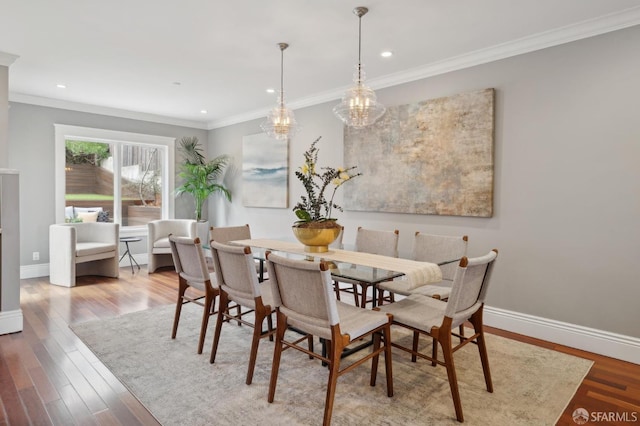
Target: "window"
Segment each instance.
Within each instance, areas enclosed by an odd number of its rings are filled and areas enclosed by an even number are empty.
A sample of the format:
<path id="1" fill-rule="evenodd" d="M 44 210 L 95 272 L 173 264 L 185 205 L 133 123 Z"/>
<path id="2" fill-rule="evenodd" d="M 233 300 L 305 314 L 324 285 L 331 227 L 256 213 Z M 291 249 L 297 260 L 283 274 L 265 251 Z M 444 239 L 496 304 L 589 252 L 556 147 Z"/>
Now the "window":
<path id="1" fill-rule="evenodd" d="M 55 125 L 56 137 L 56 222 L 83 220 L 111 221 L 121 224 L 121 235 L 146 235 L 146 223 L 152 220 L 173 218 L 174 154 L 175 139 L 164 137 L 61 125 Z"/>

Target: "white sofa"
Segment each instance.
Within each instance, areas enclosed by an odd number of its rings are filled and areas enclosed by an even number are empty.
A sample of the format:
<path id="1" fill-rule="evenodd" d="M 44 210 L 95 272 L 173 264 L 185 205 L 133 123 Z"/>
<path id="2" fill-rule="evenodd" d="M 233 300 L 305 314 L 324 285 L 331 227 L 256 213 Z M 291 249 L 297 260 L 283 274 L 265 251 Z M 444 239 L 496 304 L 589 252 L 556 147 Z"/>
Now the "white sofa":
<path id="1" fill-rule="evenodd" d="M 174 266 L 168 235 L 172 234 L 176 236 L 196 238 L 196 221 L 184 219 L 171 219 L 169 220 L 156 220 L 148 223 L 148 273 L 154 273 L 159 267 Z"/>
<path id="2" fill-rule="evenodd" d="M 89 222 L 83 223 L 55 224 L 50 226 L 49 238 L 50 274 L 50 280 L 52 284 L 69 287 L 76 286 L 76 276 L 93 275 L 105 276 L 117 278 L 119 274 L 119 259 L 118 255 L 119 231 L 119 224 Z"/>

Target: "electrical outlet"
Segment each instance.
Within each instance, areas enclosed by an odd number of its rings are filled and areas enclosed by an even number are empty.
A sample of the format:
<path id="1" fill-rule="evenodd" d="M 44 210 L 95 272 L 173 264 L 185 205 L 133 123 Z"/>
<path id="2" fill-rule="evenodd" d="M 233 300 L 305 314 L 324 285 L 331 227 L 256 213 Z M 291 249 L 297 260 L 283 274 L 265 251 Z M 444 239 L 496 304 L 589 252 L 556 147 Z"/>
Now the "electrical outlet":
<path id="1" fill-rule="evenodd" d="M 33 252 L 33 259 L 34 261 L 39 260 L 39 252 Z"/>

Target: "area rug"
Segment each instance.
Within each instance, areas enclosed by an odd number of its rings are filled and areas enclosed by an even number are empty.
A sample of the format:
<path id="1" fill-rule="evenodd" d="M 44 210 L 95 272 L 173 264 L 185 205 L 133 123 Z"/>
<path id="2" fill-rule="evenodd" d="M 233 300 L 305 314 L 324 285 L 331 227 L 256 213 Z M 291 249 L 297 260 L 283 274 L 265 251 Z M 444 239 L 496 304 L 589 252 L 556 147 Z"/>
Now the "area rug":
<path id="1" fill-rule="evenodd" d="M 322 423 L 328 371 L 316 360 L 311 360 L 301 352 L 290 350 L 283 353 L 275 400 L 270 404 L 267 397 L 274 343 L 264 338 L 261 342 L 252 386 L 245 383 L 252 329 L 224 323 L 215 365 L 208 362 L 215 323 L 212 317 L 203 355 L 196 354 L 201 311 L 198 306 L 186 305 L 183 309 L 177 339 L 170 339 L 174 307 L 167 306 L 125 315 L 111 319 L 78 324 L 70 327 L 101 360 L 163 425 L 318 425 Z M 554 425 L 592 365 L 591 361 L 492 335 L 486 335 L 494 388 L 493 394 L 486 391 L 480 360 L 476 345 L 467 345 L 454 354 L 466 425 Z M 393 348 L 394 397 L 387 398 L 385 388 L 384 360 L 380 362 L 377 386 L 369 386 L 369 363 L 361 366 L 339 378 L 332 421 L 333 425 L 457 425 L 445 367 L 435 367 L 426 361 L 410 362 L 409 355 Z M 400 329 L 394 329 L 393 340 L 411 342 L 411 335 Z"/>

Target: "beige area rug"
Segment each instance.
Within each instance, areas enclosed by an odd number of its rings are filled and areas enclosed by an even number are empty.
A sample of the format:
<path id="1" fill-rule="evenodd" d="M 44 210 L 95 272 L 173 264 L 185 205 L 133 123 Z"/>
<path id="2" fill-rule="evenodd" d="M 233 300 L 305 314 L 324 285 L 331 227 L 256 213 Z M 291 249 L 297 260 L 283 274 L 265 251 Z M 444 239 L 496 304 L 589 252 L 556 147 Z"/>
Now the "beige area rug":
<path id="1" fill-rule="evenodd" d="M 169 306 L 138 312 L 107 320 L 83 323 L 70 327 L 97 356 L 150 411 L 164 425 L 320 425 L 322 421 L 328 371 L 316 360 L 311 360 L 300 351 L 284 351 L 274 404 L 266 402 L 274 344 L 266 339 L 261 340 L 253 385 L 244 385 L 251 337 L 250 327 L 224 324 L 216 364 L 208 362 L 214 327 L 212 318 L 203 355 L 196 355 L 197 341 L 201 311 L 198 306 L 186 305 L 183 310 L 178 336 L 175 340 L 170 339 L 174 307 Z M 454 353 L 466 425 L 554 425 L 592 365 L 591 361 L 488 334 L 487 343 L 495 393 L 487 393 L 476 345 L 468 345 Z M 412 364 L 407 353 L 393 349 L 394 397 L 388 398 L 385 391 L 384 360 L 380 361 L 377 386 L 369 387 L 369 363 L 361 366 L 339 378 L 332 421 L 333 425 L 457 425 L 445 368 L 434 368 L 424 359 Z M 410 342 L 409 333 L 394 328 L 394 339 Z"/>

